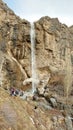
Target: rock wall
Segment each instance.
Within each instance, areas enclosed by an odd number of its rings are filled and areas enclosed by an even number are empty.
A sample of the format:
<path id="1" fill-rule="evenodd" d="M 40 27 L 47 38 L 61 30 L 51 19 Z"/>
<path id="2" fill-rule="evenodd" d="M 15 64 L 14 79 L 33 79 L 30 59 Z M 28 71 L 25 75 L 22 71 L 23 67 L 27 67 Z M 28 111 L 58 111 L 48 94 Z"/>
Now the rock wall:
<path id="1" fill-rule="evenodd" d="M 43 75 L 42 77 L 45 81 L 45 77 L 49 78 L 48 77 L 48 74 L 50 74 L 50 76 L 48 84 L 50 87 L 51 83 L 53 87 L 53 90 L 55 86 L 58 87 L 59 90 L 59 85 L 61 90 L 61 86 L 64 93 L 62 93 L 66 95 L 67 91 L 67 88 L 69 88 L 68 90 L 69 94 L 70 92 L 73 88 L 72 87 L 73 75 L 72 77 L 73 65 L 73 59 L 72 61 L 73 53 L 73 39 L 72 34 L 73 36 L 72 29 L 73 27 L 68 27 L 64 24 L 61 24 L 57 18 L 51 18 L 47 16 L 46 17 L 42 17 L 41 19 L 36 22 L 35 21 L 36 38 L 36 59 L 37 67 L 40 79 L 41 77 L 40 73 L 41 74 Z"/>
<path id="2" fill-rule="evenodd" d="M 30 31 L 31 27 L 29 22 L 27 20 L 23 19 L 21 19 L 17 16 L 14 13 L 11 9 L 9 9 L 7 5 L 1 1 L 0 2 L 0 50 L 1 56 L 0 54 L 1 59 L 0 63 L 1 69 L 0 68 L 1 74 L 0 78 L 1 82 L 1 85 L 5 87 L 9 87 L 12 86 L 20 88 L 27 89 L 29 85 L 25 86 L 23 85 L 23 81 L 28 78 L 31 78 L 31 50 Z M 35 22 L 34 21 L 35 29 L 35 34 L 36 32 L 35 41 L 36 41 L 35 48 L 36 62 L 38 79 L 41 81 L 43 81 L 43 85 L 47 85 L 49 79 L 51 83 L 54 76 L 55 75 L 59 75 L 64 78 L 64 77 L 66 74 L 67 60 L 66 55 L 69 55 L 69 57 L 71 60 L 70 68 L 71 67 L 72 69 L 73 59 L 73 26 L 69 27 L 63 24 L 61 24 L 57 18 L 51 18 L 47 16 L 45 17 L 43 17 L 39 20 Z"/>
<path id="3" fill-rule="evenodd" d="M 65 130 L 72 130 L 73 128 L 73 73 L 73 26 L 69 27 L 63 24 L 61 24 L 57 18 L 43 17 L 34 23 L 35 29 L 35 49 L 36 67 L 37 79 L 34 80 L 38 83 L 37 84 L 36 93 L 32 94 L 29 92 L 24 92 L 21 90 L 27 90 L 31 88 L 31 82 L 33 81 L 31 69 L 31 49 L 32 51 L 31 44 L 31 40 L 30 35 L 31 27 L 30 23 L 26 20 L 25 19 L 21 19 L 17 16 L 15 14 L 11 9 L 9 9 L 7 5 L 0 0 L 0 129 L 3 130 L 3 129 L 7 130 L 26 129 L 27 130 L 31 129 L 36 130 L 36 129 L 45 130 L 49 129 L 50 130 L 56 130 L 60 129 Z M 11 94 L 10 87 L 15 87 L 15 90 L 19 91 L 19 92 L 18 96 L 17 94 L 10 96 Z M 23 95 L 21 97 L 20 92 L 23 92 Z M 23 100 L 25 99 L 26 101 Z"/>
<path id="4" fill-rule="evenodd" d="M 40 19 L 40 20 L 35 23 L 36 29 L 36 50 L 37 58 L 38 56 L 41 60 L 40 64 L 39 61 L 38 57 L 37 59 L 37 63 L 38 61 L 37 65 L 39 63 L 38 67 L 42 66 L 45 67 L 43 66 L 48 66 L 49 64 L 58 68 L 59 69 L 63 70 L 64 69 L 65 55 L 66 48 L 70 48 L 71 54 L 72 57 L 73 46 L 72 48 L 72 43 L 73 39 L 72 36 L 72 32 L 71 28 L 69 28 L 65 25 L 60 23 L 58 19 L 56 18 L 54 18 L 52 19 L 47 16 Z M 46 61 L 45 59 L 46 56 Z M 44 56 L 43 54 L 44 52 Z"/>
<path id="5" fill-rule="evenodd" d="M 7 5 L 1 1 L 0 2 L 0 51 L 1 55 L 0 59 L 1 59 L 0 65 L 1 67 L 1 71 L 3 74 L 0 79 L 2 84 L 0 85 L 7 86 L 13 86 L 22 87 L 22 82 L 25 78 L 29 77 L 31 72 L 30 71 L 30 63 L 31 57 L 30 52 L 30 24 L 27 20 L 21 19 L 17 16 L 15 15 L 13 11 L 9 9 Z"/>

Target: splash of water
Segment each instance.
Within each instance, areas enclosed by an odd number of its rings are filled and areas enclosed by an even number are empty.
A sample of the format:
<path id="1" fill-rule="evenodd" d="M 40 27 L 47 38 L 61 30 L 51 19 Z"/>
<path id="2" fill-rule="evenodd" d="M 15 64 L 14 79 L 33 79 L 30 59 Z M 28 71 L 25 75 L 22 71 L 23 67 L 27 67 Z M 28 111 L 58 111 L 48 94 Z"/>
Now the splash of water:
<path id="1" fill-rule="evenodd" d="M 36 82 L 37 78 L 36 71 L 36 63 L 35 50 L 35 32 L 34 23 L 31 23 L 31 29 L 30 33 L 31 43 L 31 57 L 32 71 L 32 80 L 33 78 L 32 83 L 32 92 L 33 94 L 36 90 Z"/>

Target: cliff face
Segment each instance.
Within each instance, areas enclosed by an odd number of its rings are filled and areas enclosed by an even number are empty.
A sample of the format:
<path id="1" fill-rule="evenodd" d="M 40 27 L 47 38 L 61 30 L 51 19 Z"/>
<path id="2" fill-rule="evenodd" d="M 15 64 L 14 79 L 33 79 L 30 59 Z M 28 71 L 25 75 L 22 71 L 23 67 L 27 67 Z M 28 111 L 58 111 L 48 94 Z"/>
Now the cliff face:
<path id="1" fill-rule="evenodd" d="M 72 32 L 71 28 L 69 28 L 65 25 L 60 23 L 57 18 L 54 18 L 52 19 L 48 17 L 44 17 L 42 18 L 38 21 L 35 23 L 36 29 L 36 54 L 38 58 L 37 59 L 38 64 L 37 62 L 38 66 L 39 67 L 50 66 L 48 65 L 53 66 L 55 66 L 58 70 L 62 70 L 63 72 L 65 65 L 65 58 L 66 48 L 70 48 L 71 57 L 72 55 L 73 43 Z M 39 63 L 39 57 L 41 59 L 41 62 Z M 46 56 L 46 61 L 45 59 Z"/>
<path id="2" fill-rule="evenodd" d="M 63 90 L 63 94 L 67 95 L 68 92 L 70 95 L 72 90 L 73 92 L 72 85 L 72 74 L 73 54 L 73 29 L 72 25 L 69 29 L 66 25 L 60 23 L 58 19 L 57 18 L 53 18 L 53 19 L 47 16 L 43 17 L 39 20 L 34 23 L 35 29 L 35 48 L 36 68 L 37 78 L 39 79 L 39 84 L 36 86 L 40 89 L 44 86 L 49 85 L 55 83 L 59 83 L 60 81 Z M 0 61 L 0 65 L 1 77 L 0 75 L 1 86 L 5 88 L 9 88 L 13 86 L 17 88 L 21 88 L 25 90 L 31 87 L 31 84 L 25 84 L 22 82 L 27 80 L 25 79 L 31 78 L 32 73 L 31 70 L 31 50 L 32 52 L 31 43 L 30 33 L 31 31 L 31 27 L 30 23 L 26 20 L 22 19 L 15 15 L 13 11 L 9 9 L 7 5 L 0 1 Z M 44 83 L 40 83 L 40 82 L 42 82 Z M 67 83 L 65 82 L 68 81 Z"/>
<path id="3" fill-rule="evenodd" d="M 36 85 L 40 90 L 38 91 L 41 91 L 42 87 L 48 86 L 55 84 L 60 84 L 62 88 L 62 93 L 63 95 L 67 95 L 67 93 L 71 94 L 73 90 L 72 85 L 72 79 L 73 81 L 72 74 L 73 54 L 73 27 L 72 25 L 69 29 L 66 25 L 60 23 L 58 19 L 56 18 L 51 18 L 47 16 L 43 17 L 39 20 L 34 23 L 35 29 L 35 47 L 36 69 L 37 77 L 39 81 L 40 82 Z M 30 88 L 32 84 L 24 84 L 23 82 L 27 81 L 25 80 L 31 78 L 32 73 L 31 70 L 31 50 L 32 52 L 31 43 L 30 33 L 31 31 L 31 27 L 30 23 L 26 20 L 22 19 L 15 15 L 13 11 L 9 9 L 7 5 L 0 1 L 0 61 L 0 65 L 1 77 L 0 75 L 1 86 L 5 88 L 9 88 L 12 86 L 23 89 L 25 90 Z"/>
<path id="4" fill-rule="evenodd" d="M 72 38 L 73 32 L 73 28 L 72 26 L 68 28 L 66 25 L 60 23 L 58 19 L 56 18 L 51 18 L 46 16 L 46 17 L 41 18 L 39 21 L 35 22 L 36 38 L 36 47 L 35 45 L 36 51 L 36 62 L 39 75 L 40 78 L 40 72 L 42 75 L 42 77 L 44 80 L 46 76 L 48 79 L 48 75 L 50 72 L 50 80 L 49 84 L 52 83 L 58 83 L 62 84 L 62 88 L 65 93 L 62 94 L 66 94 L 68 90 L 69 91 L 73 89 L 72 86 L 72 82 L 73 78 L 72 78 L 73 60 L 73 36 Z M 67 91 L 66 89 L 67 87 L 68 89 Z M 70 86 L 71 88 L 71 89 L 69 88 Z"/>
<path id="5" fill-rule="evenodd" d="M 3 73 L 2 78 L 1 76 L 2 81 L 3 79 L 2 84 L 7 86 L 8 83 L 8 86 L 16 86 L 21 87 L 22 85 L 22 80 L 24 80 L 27 76 L 28 74 L 28 77 L 30 73 L 29 69 L 30 71 L 30 25 L 28 21 L 24 20 L 22 20 L 14 14 L 14 12 L 8 8 L 6 4 L 4 4 L 1 0 L 0 3 L 0 53 L 2 54 L 1 57 L 1 70 Z M 22 64 L 19 62 L 25 63 L 21 65 Z M 24 66 L 24 70 L 23 68 Z M 28 73 L 27 71 L 28 69 Z M 6 78 L 6 82 L 5 80 Z"/>
<path id="6" fill-rule="evenodd" d="M 61 24 L 57 18 L 43 17 L 34 23 L 35 31 L 35 49 L 36 69 L 37 79 L 35 80 L 38 80 L 37 85 L 37 94 L 33 96 L 27 98 L 27 101 L 23 101 L 18 97 L 10 97 L 9 95 L 10 91 L 8 90 L 12 87 L 16 87 L 14 88 L 22 90 L 27 90 L 31 88 L 31 83 L 33 79 L 31 78 L 32 74 L 31 65 L 32 67 L 31 58 L 31 50 L 32 52 L 31 44 L 31 40 L 30 36 L 31 28 L 30 22 L 24 19 L 23 20 L 16 16 L 12 10 L 8 8 L 8 6 L 0 0 L 0 89 L 1 101 L 0 110 L 3 114 L 3 116 L 0 112 L 1 121 L 2 125 L 0 123 L 0 128 L 7 130 L 23 129 L 29 130 L 29 128 L 28 124 L 30 123 L 30 129 L 37 130 L 37 129 L 42 130 L 57 130 L 62 128 L 64 130 L 68 128 L 68 130 L 72 129 L 72 121 L 66 117 L 70 114 L 70 118 L 73 118 L 73 99 L 72 101 L 73 95 L 73 73 L 72 75 L 73 67 L 73 26 L 69 27 L 63 24 Z M 12 110 L 14 117 L 10 116 Z M 70 121 L 69 125 L 67 126 L 67 121 Z M 51 115 L 47 116 L 49 112 L 50 114 Z M 6 111 L 10 111 L 7 114 Z M 17 120 L 16 124 L 15 120 Z"/>

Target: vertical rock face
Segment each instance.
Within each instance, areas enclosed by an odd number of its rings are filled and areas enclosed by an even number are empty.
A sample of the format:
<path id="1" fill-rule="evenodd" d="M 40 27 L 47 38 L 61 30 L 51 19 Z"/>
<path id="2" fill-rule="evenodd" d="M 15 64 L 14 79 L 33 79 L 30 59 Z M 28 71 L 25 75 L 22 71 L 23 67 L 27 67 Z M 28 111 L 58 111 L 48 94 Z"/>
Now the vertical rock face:
<path id="1" fill-rule="evenodd" d="M 73 117 L 73 63 L 73 26 L 69 27 L 63 24 L 61 24 L 57 18 L 43 17 L 39 20 L 35 22 L 34 21 L 35 31 L 35 48 L 36 69 L 37 77 L 34 82 L 38 85 L 36 89 L 37 91 L 32 98 L 31 93 L 28 98 L 27 96 L 27 101 L 22 100 L 26 95 L 27 91 L 20 100 L 20 95 L 17 95 L 16 99 L 12 97 L 14 96 L 9 96 L 9 91 L 8 91 L 10 87 L 16 87 L 16 89 L 14 89 L 19 91 L 20 92 L 24 92 L 21 90 L 26 90 L 30 89 L 31 85 L 31 82 L 33 82 L 33 79 L 31 71 L 32 66 L 31 59 L 31 50 L 32 52 L 30 37 L 30 32 L 31 28 L 30 24 L 27 20 L 23 19 L 23 20 L 16 16 L 12 10 L 8 8 L 8 6 L 0 0 L 0 128 L 3 130 L 3 129 L 8 130 L 24 129 L 28 130 L 30 129 L 37 130 L 35 129 L 44 130 L 56 130 L 61 129 L 63 130 L 70 129 L 72 130 L 73 124 L 72 125 Z M 6 90 L 2 89 L 5 88 Z"/>
<path id="2" fill-rule="evenodd" d="M 22 85 L 22 81 L 29 76 L 30 76 L 30 26 L 29 22 L 23 19 L 22 21 L 18 16 L 15 15 L 13 11 L 8 8 L 8 6 L 1 1 L 0 2 L 0 53 L 1 53 L 0 57 L 1 61 L 0 64 L 1 68 L 1 72 L 3 72 L 3 74 L 1 78 L 0 78 L 3 85 L 8 86 L 6 85 L 11 86 L 9 85 L 21 87 Z M 28 69 L 28 73 L 27 71 Z"/>
<path id="3" fill-rule="evenodd" d="M 1 73 L 0 80 L 2 86 L 6 87 L 15 86 L 13 87 L 24 88 L 24 89 L 27 88 L 23 86 L 23 81 L 28 78 L 31 78 L 31 50 L 30 31 L 30 24 L 27 20 L 21 19 L 17 16 L 14 13 L 11 9 L 9 9 L 7 5 L 1 1 L 0 2 L 0 60 L 0 69 Z M 39 80 L 43 82 L 43 86 L 47 84 L 49 79 L 50 79 L 51 84 L 53 82 L 52 79 L 58 79 L 56 78 L 54 78 L 56 74 L 56 72 L 58 76 L 55 77 L 61 77 L 65 75 L 66 75 L 66 65 L 67 61 L 66 54 L 69 55 L 70 60 L 71 58 L 71 63 L 73 63 L 73 36 L 73 27 L 68 28 L 66 25 L 60 23 L 58 19 L 57 18 L 53 18 L 53 19 L 47 16 L 45 17 L 43 17 L 39 20 L 34 23 L 35 27 L 35 34 L 36 32 L 35 41 L 36 41 L 35 50 L 36 59 L 37 73 Z M 68 53 L 66 53 L 66 48 L 69 49 Z M 72 68 L 72 64 L 70 64 L 71 69 Z M 63 78 L 58 78 L 60 80 Z"/>
<path id="4" fill-rule="evenodd" d="M 48 74 L 45 73 L 46 70 L 49 74 L 49 70 L 51 71 L 50 75 L 51 80 L 49 80 L 53 83 L 56 82 L 58 83 L 59 81 L 61 85 L 61 82 L 63 86 L 66 93 L 66 89 L 72 86 L 72 79 L 73 81 L 72 74 L 72 68 L 73 60 L 72 62 L 73 52 L 73 36 L 72 38 L 73 32 L 73 27 L 68 28 L 66 25 L 60 23 L 58 19 L 56 18 L 54 18 L 52 19 L 46 16 L 47 17 L 42 17 L 39 21 L 35 22 L 36 36 L 36 54 L 37 66 L 39 73 L 42 73 L 43 76 L 44 74 L 43 78 L 48 77 Z M 68 86 L 66 81 L 70 81 L 68 83 L 69 84 Z M 69 73 L 66 72 L 70 71 L 69 72 Z M 65 76 L 67 78 L 64 78 Z M 70 88 L 69 92 L 71 90 Z M 44 71 L 44 70 L 45 67 L 45 71 Z M 54 77 L 54 82 L 53 80 Z M 41 67 L 41 71 L 40 70 Z M 61 78 L 62 76 L 63 78 Z M 70 73 L 70 76 L 69 75 Z M 70 80 L 69 79 L 70 77 Z"/>
<path id="5" fill-rule="evenodd" d="M 52 19 L 48 17 L 44 17 L 42 18 L 38 21 L 35 23 L 36 29 L 36 51 L 37 57 L 39 56 L 39 57 L 41 60 L 41 61 L 38 66 L 41 67 L 41 66 L 45 67 L 43 66 L 48 66 L 49 64 L 53 66 L 58 67 L 58 69 L 59 69 L 63 70 L 65 59 L 65 51 L 67 47 L 69 47 L 71 51 L 71 56 L 72 54 L 72 48 L 73 50 L 72 43 L 73 40 L 72 35 L 72 31 L 70 31 L 70 27 L 69 29 L 66 25 L 60 23 L 57 18 L 54 18 Z M 37 58 L 37 60 L 39 63 L 39 59 Z M 46 61 L 45 59 L 46 56 Z"/>

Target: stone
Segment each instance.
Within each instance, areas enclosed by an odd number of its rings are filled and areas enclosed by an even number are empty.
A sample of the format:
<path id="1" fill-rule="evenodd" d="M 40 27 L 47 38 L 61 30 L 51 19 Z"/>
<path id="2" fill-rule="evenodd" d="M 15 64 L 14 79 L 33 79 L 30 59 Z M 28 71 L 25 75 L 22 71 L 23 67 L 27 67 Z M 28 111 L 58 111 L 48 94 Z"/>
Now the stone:
<path id="1" fill-rule="evenodd" d="M 68 130 L 73 130 L 72 122 L 70 117 L 68 115 L 65 119 L 65 120 L 67 127 Z"/>
<path id="2" fill-rule="evenodd" d="M 56 99 L 51 97 L 49 100 L 53 108 L 54 106 L 54 108 L 57 107 L 57 103 Z"/>

